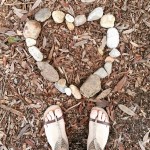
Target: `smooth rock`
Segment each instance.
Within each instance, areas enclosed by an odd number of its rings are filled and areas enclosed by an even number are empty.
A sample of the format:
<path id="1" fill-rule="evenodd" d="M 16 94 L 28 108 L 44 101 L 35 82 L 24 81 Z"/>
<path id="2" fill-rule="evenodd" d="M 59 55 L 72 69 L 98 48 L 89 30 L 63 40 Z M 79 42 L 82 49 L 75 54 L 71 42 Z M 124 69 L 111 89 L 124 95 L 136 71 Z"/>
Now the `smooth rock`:
<path id="1" fill-rule="evenodd" d="M 35 15 L 35 19 L 38 21 L 43 22 L 50 18 L 51 14 L 50 9 L 48 8 L 43 8 L 39 10 Z"/>
<path id="2" fill-rule="evenodd" d="M 51 82 L 57 82 L 59 80 L 59 76 L 57 72 L 54 68 L 55 67 L 51 66 L 48 62 L 37 62 L 37 65 L 40 70 L 41 70 L 41 74 L 43 77 L 45 79 Z"/>
<path id="3" fill-rule="evenodd" d="M 81 99 L 81 95 L 79 90 L 75 85 L 71 85 L 68 87 L 70 87 L 72 94 L 76 99 Z"/>
<path id="4" fill-rule="evenodd" d="M 117 29 L 115 28 L 109 28 L 107 31 L 107 46 L 110 48 L 116 48 L 118 46 L 119 42 L 119 33 Z"/>
<path id="5" fill-rule="evenodd" d="M 36 40 L 31 38 L 26 38 L 25 42 L 26 40 L 26 45 L 29 47 L 36 45 Z"/>
<path id="6" fill-rule="evenodd" d="M 81 94 L 87 98 L 89 98 L 93 96 L 101 90 L 101 82 L 99 76 L 95 75 L 97 74 L 94 74 L 90 75 L 88 79 L 83 84 L 80 89 Z"/>
<path id="7" fill-rule="evenodd" d="M 114 27 L 115 17 L 111 14 L 107 14 L 103 16 L 102 17 L 100 21 L 100 25 L 105 28 L 109 28 Z"/>
<path id="8" fill-rule="evenodd" d="M 58 89 L 58 91 L 62 92 L 60 93 L 65 93 L 65 88 L 67 88 L 66 84 L 66 80 L 64 79 L 59 79 L 61 80 L 57 80 L 59 81 L 54 83 L 56 84 L 54 84 L 56 89 Z"/>
<path id="9" fill-rule="evenodd" d="M 74 17 L 69 14 L 66 14 L 65 17 L 66 21 L 72 23 L 74 22 Z"/>
<path id="10" fill-rule="evenodd" d="M 24 37 L 27 38 L 37 39 L 41 31 L 41 26 L 39 22 L 35 20 L 30 20 L 28 21 L 27 21 L 24 27 L 23 32 Z"/>
<path id="11" fill-rule="evenodd" d="M 69 88 L 65 88 L 65 92 L 67 96 L 71 96 L 72 92 L 71 94 L 71 89 Z"/>
<path id="12" fill-rule="evenodd" d="M 42 61 L 43 59 L 43 55 L 39 49 L 35 46 L 32 46 L 28 48 L 28 50 L 32 57 L 37 61 Z"/>
<path id="13" fill-rule="evenodd" d="M 114 62 L 114 58 L 110 56 L 107 56 L 105 60 L 105 62 L 109 62 L 113 63 Z"/>
<path id="14" fill-rule="evenodd" d="M 102 7 L 98 7 L 94 9 L 89 15 L 87 21 L 92 21 L 100 19 L 103 15 L 103 8 Z"/>
<path id="15" fill-rule="evenodd" d="M 104 68 L 102 68 L 102 67 L 98 69 L 94 74 L 98 76 L 103 79 L 104 78 L 107 76 L 108 76 L 108 75 Z"/>
<path id="16" fill-rule="evenodd" d="M 75 27 L 73 23 L 66 21 L 66 24 L 68 28 L 70 31 L 74 30 Z"/>
<path id="17" fill-rule="evenodd" d="M 122 54 L 116 49 L 112 49 L 110 53 L 108 54 L 112 57 L 115 58 L 120 56 Z"/>
<path id="18" fill-rule="evenodd" d="M 79 26 L 83 25 L 86 21 L 86 16 L 84 15 L 80 15 L 76 16 L 74 21 L 75 25 L 75 26 Z"/>
<path id="19" fill-rule="evenodd" d="M 104 66 L 105 69 L 108 75 L 110 75 L 112 72 L 112 63 L 110 62 L 106 62 Z"/>
<path id="20" fill-rule="evenodd" d="M 94 2 L 96 0 L 81 0 L 81 2 L 88 3 Z"/>
<path id="21" fill-rule="evenodd" d="M 63 22 L 65 17 L 65 13 L 61 11 L 57 10 L 58 11 L 53 11 L 52 13 L 52 17 L 55 23 L 62 23 Z"/>

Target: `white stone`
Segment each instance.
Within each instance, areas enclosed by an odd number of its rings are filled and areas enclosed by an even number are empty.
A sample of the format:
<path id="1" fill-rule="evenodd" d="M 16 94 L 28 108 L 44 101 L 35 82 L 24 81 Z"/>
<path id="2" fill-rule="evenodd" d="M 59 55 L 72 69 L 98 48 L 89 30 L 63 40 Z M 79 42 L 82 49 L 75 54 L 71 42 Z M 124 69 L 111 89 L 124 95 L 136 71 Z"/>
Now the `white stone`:
<path id="1" fill-rule="evenodd" d="M 57 10 L 59 11 L 53 11 L 52 13 L 52 17 L 55 23 L 62 23 L 63 22 L 65 17 L 65 13 L 61 11 Z"/>
<path id="2" fill-rule="evenodd" d="M 69 14 L 66 14 L 65 18 L 67 22 L 73 23 L 74 21 L 74 17 Z"/>
<path id="3" fill-rule="evenodd" d="M 81 99 L 81 95 L 79 90 L 75 85 L 71 85 L 68 87 L 70 87 L 72 94 L 76 99 Z"/>
<path id="4" fill-rule="evenodd" d="M 42 61 L 43 59 L 43 55 L 40 51 L 36 46 L 32 46 L 28 48 L 28 50 L 32 57 L 37 61 Z"/>
<path id="5" fill-rule="evenodd" d="M 119 42 L 119 33 L 117 29 L 115 28 L 109 28 L 107 31 L 107 46 L 110 48 L 116 48 L 118 46 Z"/>
<path id="6" fill-rule="evenodd" d="M 30 20 L 28 21 L 27 21 L 24 27 L 23 32 L 24 37 L 27 38 L 37 39 L 41 31 L 41 26 L 39 22 L 35 20 Z"/>
<path id="7" fill-rule="evenodd" d="M 96 1 L 94 0 L 81 0 L 81 2 L 86 3 L 90 3 Z"/>
<path id="8" fill-rule="evenodd" d="M 61 79 L 57 82 L 54 83 L 56 84 L 54 84 L 56 89 L 58 89 L 61 93 L 65 93 L 65 88 L 67 88 L 66 84 L 66 80 L 65 79 Z"/>
<path id="9" fill-rule="evenodd" d="M 66 95 L 71 96 L 72 92 L 71 94 L 71 89 L 69 88 L 65 88 L 65 91 Z"/>
<path id="10" fill-rule="evenodd" d="M 74 21 L 75 25 L 75 26 L 79 26 L 83 25 L 86 21 L 86 16 L 84 15 L 80 15 L 76 16 Z"/>
<path id="11" fill-rule="evenodd" d="M 115 58 L 120 56 L 122 54 L 116 49 L 112 49 L 110 53 L 108 54 L 112 57 Z"/>
<path id="12" fill-rule="evenodd" d="M 94 9 L 89 15 L 87 21 L 92 21 L 100 19 L 103 15 L 103 8 L 102 7 L 98 7 Z"/>
<path id="13" fill-rule="evenodd" d="M 108 75 L 104 68 L 102 68 L 102 67 L 98 69 L 94 74 L 98 75 L 100 78 L 105 78 L 107 75 L 108 77 Z"/>
<path id="14" fill-rule="evenodd" d="M 74 30 L 75 27 L 73 23 L 66 21 L 66 24 L 68 28 L 70 31 Z"/>
<path id="15" fill-rule="evenodd" d="M 26 45 L 29 47 L 36 45 L 36 40 L 31 38 L 26 38 L 25 42 L 26 40 Z"/>
<path id="16" fill-rule="evenodd" d="M 43 8 L 39 10 L 35 15 L 35 19 L 38 21 L 43 22 L 50 18 L 51 14 L 50 9 L 48 8 Z"/>
<path id="17" fill-rule="evenodd" d="M 110 62 L 106 62 L 104 66 L 105 69 L 109 76 L 112 72 L 112 63 Z"/>
<path id="18" fill-rule="evenodd" d="M 114 27 L 115 17 L 111 14 L 107 14 L 103 16 L 102 17 L 100 21 L 100 25 L 105 28 L 109 28 Z"/>

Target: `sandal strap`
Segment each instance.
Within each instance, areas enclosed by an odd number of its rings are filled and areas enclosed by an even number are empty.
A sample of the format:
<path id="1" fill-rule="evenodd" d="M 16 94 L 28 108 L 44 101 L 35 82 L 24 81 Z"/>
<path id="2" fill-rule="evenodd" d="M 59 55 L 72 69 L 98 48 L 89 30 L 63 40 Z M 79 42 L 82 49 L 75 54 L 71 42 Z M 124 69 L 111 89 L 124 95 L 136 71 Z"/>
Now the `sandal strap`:
<path id="1" fill-rule="evenodd" d="M 90 118 L 90 121 L 95 122 L 106 125 L 110 126 L 110 123 L 98 120 Z"/>
<path id="2" fill-rule="evenodd" d="M 46 122 L 45 121 L 45 125 L 53 123 L 58 121 L 64 118 L 63 117 L 63 116 L 60 117 L 56 119 L 58 120 L 50 120 Z"/>

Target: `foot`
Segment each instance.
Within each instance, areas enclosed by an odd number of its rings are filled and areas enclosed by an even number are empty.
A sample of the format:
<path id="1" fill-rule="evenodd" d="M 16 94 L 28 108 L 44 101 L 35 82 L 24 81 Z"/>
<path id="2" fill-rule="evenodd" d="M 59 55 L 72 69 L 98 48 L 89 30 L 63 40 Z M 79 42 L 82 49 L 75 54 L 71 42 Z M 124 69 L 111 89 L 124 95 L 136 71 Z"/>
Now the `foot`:
<path id="1" fill-rule="evenodd" d="M 102 150 L 104 149 L 108 139 L 109 133 L 109 118 L 105 110 L 101 108 L 95 107 L 94 107 L 91 112 L 90 117 L 89 128 L 89 132 L 87 144 L 87 150 Z"/>
<path id="2" fill-rule="evenodd" d="M 69 148 L 68 144 L 68 140 L 65 129 L 65 123 L 64 121 L 62 112 L 60 107 L 56 105 L 52 105 L 54 106 L 50 106 L 45 112 L 44 114 L 44 118 L 45 126 L 44 124 L 45 132 L 46 136 L 48 141 L 52 148 L 52 150 L 68 150 Z"/>

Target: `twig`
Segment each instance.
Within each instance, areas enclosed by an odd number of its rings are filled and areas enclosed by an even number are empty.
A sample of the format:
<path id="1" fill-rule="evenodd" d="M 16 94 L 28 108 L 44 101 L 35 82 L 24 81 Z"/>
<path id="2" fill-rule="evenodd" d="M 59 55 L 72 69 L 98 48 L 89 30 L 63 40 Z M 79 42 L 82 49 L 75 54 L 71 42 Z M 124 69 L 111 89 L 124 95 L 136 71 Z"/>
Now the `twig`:
<path id="1" fill-rule="evenodd" d="M 9 6 L 20 5 L 33 4 L 35 2 L 29 2 L 25 3 L 15 3 L 17 4 L 13 3 L 4 3 L 3 5 Z"/>
<path id="2" fill-rule="evenodd" d="M 69 108 L 65 111 L 65 113 L 78 106 L 83 102 L 80 102 L 75 105 Z"/>
<path id="3" fill-rule="evenodd" d="M 5 110 L 15 114 L 21 117 L 25 116 L 20 112 L 12 108 L 8 107 L 4 105 L 0 105 L 0 108 L 5 109 Z"/>

